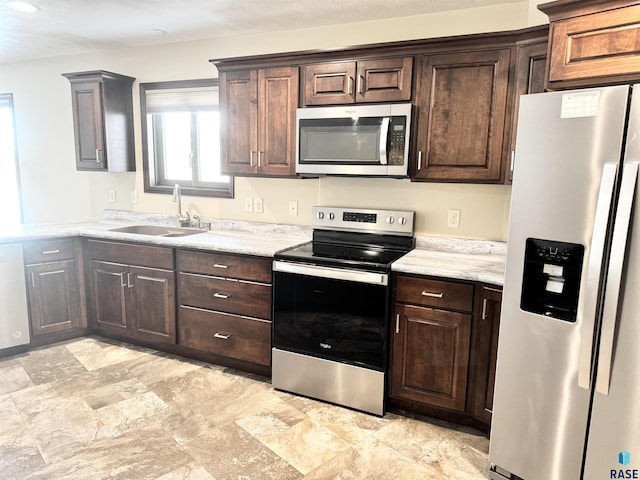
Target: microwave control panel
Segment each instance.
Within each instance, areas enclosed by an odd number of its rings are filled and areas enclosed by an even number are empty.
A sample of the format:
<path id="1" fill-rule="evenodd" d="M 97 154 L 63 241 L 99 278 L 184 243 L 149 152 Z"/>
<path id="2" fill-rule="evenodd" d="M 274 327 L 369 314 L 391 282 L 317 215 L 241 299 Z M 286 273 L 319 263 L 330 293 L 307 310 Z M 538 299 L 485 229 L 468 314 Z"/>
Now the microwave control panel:
<path id="1" fill-rule="evenodd" d="M 402 165 L 404 162 L 405 147 L 406 139 L 406 117 L 400 116 L 394 116 L 390 118 L 389 127 L 389 133 L 388 137 L 389 141 L 388 150 L 388 164 L 393 165 Z"/>

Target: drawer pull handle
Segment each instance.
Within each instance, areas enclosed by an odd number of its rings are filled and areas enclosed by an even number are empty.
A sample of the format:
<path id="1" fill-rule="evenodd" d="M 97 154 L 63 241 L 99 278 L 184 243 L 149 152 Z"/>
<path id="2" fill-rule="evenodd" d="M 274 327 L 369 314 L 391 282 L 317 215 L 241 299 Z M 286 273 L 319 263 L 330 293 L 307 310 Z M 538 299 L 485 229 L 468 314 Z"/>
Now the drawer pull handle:
<path id="1" fill-rule="evenodd" d="M 55 254 L 60 253 L 60 250 L 58 249 L 55 250 L 43 251 L 42 252 L 43 255 L 51 254 Z"/>
<path id="2" fill-rule="evenodd" d="M 227 269 L 228 267 L 227 265 L 221 264 L 213 264 L 214 268 Z"/>
<path id="3" fill-rule="evenodd" d="M 396 314 L 396 325 L 395 332 L 397 335 L 400 331 L 400 315 L 398 314 Z"/>
<path id="4" fill-rule="evenodd" d="M 213 296 L 216 298 L 226 299 L 230 297 L 230 295 L 226 294 L 216 293 L 215 292 Z"/>
<path id="5" fill-rule="evenodd" d="M 232 336 L 229 334 L 225 334 L 218 332 L 213 335 L 214 339 L 215 338 L 226 340 L 230 338 Z"/>
<path id="6" fill-rule="evenodd" d="M 488 300 L 489 299 L 485 298 L 483 300 L 482 310 L 482 314 L 481 319 L 484 320 L 486 319 L 487 305 Z"/>
<path id="7" fill-rule="evenodd" d="M 444 293 L 434 293 L 423 291 L 422 292 L 422 296 L 430 297 L 435 298 L 443 298 Z"/>

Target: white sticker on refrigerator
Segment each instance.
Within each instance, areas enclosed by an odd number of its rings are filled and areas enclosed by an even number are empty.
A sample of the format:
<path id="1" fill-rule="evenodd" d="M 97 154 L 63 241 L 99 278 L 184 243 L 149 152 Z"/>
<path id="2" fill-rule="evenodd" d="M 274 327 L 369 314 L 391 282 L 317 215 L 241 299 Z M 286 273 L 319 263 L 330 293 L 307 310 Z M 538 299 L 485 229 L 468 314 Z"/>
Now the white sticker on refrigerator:
<path id="1" fill-rule="evenodd" d="M 561 114 L 561 119 L 572 118 L 592 117 L 597 115 L 599 106 L 600 90 L 595 91 L 577 92 L 564 94 L 562 97 Z"/>

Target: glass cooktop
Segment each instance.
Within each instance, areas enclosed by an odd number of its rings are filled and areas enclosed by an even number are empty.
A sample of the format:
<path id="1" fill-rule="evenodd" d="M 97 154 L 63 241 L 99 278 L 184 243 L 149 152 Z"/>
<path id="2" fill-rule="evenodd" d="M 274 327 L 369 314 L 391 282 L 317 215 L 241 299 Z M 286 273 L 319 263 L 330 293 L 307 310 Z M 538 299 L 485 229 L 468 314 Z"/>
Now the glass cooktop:
<path id="1" fill-rule="evenodd" d="M 390 267 L 391 263 L 409 252 L 415 246 L 415 239 L 411 237 L 341 232 L 331 232 L 321 231 L 314 233 L 314 240 L 309 242 L 280 252 L 275 255 L 276 259 L 300 262 L 311 264 L 356 268 L 380 271 L 387 271 Z"/>

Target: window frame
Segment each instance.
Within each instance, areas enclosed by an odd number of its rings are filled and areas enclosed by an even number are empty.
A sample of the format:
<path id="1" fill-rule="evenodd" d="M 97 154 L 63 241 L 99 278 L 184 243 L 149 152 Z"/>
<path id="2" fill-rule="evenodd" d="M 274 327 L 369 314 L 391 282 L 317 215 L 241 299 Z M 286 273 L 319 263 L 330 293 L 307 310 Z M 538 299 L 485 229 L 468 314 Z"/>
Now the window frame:
<path id="1" fill-rule="evenodd" d="M 155 165 L 149 165 L 152 160 L 148 149 L 149 141 L 148 130 L 146 92 L 150 90 L 208 87 L 219 87 L 219 79 L 196 79 L 194 80 L 187 80 L 141 83 L 140 84 L 141 127 L 143 162 L 144 192 L 151 193 L 173 194 L 174 185 L 170 185 L 152 184 L 151 172 L 157 170 Z M 205 186 L 180 185 L 182 195 L 225 198 L 234 198 L 234 177 L 229 175 L 230 179 L 228 187 L 224 189 Z M 159 139 L 154 135 L 154 144 Z M 157 125 L 152 125 L 152 128 L 156 129 Z"/>
<path id="2" fill-rule="evenodd" d="M 0 93 L 0 103 L 10 109 L 12 128 L 13 158 L 15 175 L 16 193 L 17 196 L 16 201 L 18 210 L 17 217 L 19 224 L 24 224 L 24 208 L 22 194 L 22 185 L 20 173 L 20 167 L 18 149 L 18 137 L 16 121 L 15 108 L 13 97 L 13 93 Z"/>

